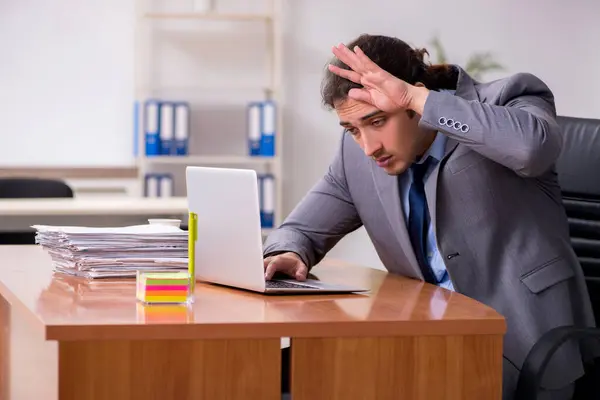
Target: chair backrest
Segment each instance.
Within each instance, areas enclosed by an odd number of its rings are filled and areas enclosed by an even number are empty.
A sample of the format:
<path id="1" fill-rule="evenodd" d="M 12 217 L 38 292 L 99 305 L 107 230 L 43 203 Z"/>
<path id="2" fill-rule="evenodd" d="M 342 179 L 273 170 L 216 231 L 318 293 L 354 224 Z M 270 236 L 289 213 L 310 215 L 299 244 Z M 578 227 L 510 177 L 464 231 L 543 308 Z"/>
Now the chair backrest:
<path id="1" fill-rule="evenodd" d="M 563 148 L 557 164 L 557 172 L 563 195 L 563 200 L 569 220 L 570 235 L 572 244 L 582 266 L 592 301 L 597 320 L 600 321 L 600 120 L 592 119 L 558 116 L 558 122 L 562 129 L 564 139 Z"/>
<path id="2" fill-rule="evenodd" d="M 29 178 L 4 178 L 0 180 L 0 198 L 70 198 L 74 196 L 72 189 L 63 181 L 51 179 Z"/>
<path id="3" fill-rule="evenodd" d="M 42 198 L 70 198 L 74 197 L 73 190 L 63 181 L 51 179 L 27 178 L 2 178 L 0 181 L 0 198 L 9 199 Z M 28 230 L 21 232 L 0 232 L 0 244 L 35 244 L 35 232 Z"/>
<path id="4" fill-rule="evenodd" d="M 558 121 L 563 133 L 563 148 L 557 163 L 557 168 L 562 189 L 565 194 L 570 197 L 590 198 L 600 200 L 600 145 L 600 119 L 593 119 L 559 116 Z"/>

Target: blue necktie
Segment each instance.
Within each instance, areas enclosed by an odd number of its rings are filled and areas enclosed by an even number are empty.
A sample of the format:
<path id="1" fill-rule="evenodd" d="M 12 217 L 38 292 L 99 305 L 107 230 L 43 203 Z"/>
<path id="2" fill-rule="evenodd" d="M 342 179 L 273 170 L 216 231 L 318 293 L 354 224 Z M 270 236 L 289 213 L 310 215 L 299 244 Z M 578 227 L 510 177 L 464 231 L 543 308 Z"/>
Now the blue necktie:
<path id="1" fill-rule="evenodd" d="M 435 284 L 437 281 L 433 272 L 427 260 L 426 253 L 426 239 L 430 218 L 425 193 L 423 179 L 431 160 L 429 157 L 422 164 L 413 164 L 411 168 L 413 175 L 413 179 L 409 193 L 409 220 L 408 229 L 413 248 L 418 262 L 426 282 Z"/>

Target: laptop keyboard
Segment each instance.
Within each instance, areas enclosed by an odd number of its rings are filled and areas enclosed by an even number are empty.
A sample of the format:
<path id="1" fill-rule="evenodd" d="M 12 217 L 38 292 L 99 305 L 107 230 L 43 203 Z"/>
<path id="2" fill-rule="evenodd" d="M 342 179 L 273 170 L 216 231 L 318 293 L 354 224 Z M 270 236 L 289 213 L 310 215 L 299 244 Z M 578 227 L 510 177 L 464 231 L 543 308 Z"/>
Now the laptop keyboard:
<path id="1" fill-rule="evenodd" d="M 278 288 L 276 289 L 283 288 L 289 288 L 293 289 L 296 288 L 296 289 L 300 288 L 321 289 L 318 287 L 288 282 L 286 282 L 275 280 L 268 280 L 270 281 L 266 281 L 266 288 Z"/>

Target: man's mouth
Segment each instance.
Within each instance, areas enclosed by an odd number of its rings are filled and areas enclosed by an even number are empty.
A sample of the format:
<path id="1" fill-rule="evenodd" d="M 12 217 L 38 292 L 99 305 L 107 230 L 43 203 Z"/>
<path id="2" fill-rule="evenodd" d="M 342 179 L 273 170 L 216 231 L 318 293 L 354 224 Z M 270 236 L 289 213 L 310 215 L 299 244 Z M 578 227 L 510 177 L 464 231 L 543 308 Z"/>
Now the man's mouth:
<path id="1" fill-rule="evenodd" d="M 376 159 L 376 162 L 379 167 L 386 167 L 389 163 L 390 159 L 391 161 L 392 156 L 385 156 Z"/>

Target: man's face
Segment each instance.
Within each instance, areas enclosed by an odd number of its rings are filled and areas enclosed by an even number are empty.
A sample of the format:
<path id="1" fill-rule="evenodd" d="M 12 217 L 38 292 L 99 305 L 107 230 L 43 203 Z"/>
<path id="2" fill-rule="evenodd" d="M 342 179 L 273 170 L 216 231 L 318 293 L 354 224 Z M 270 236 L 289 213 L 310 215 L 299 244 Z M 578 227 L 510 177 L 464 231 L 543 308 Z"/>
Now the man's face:
<path id="1" fill-rule="evenodd" d="M 418 126 L 418 119 L 416 115 L 411 118 L 404 109 L 394 113 L 387 113 L 379 110 L 370 104 L 349 98 L 335 106 L 340 123 L 356 141 L 367 156 L 374 159 L 376 163 L 390 175 L 397 175 L 402 173 L 416 160 L 417 156 L 424 153 L 433 140 L 435 134 L 422 131 Z"/>

